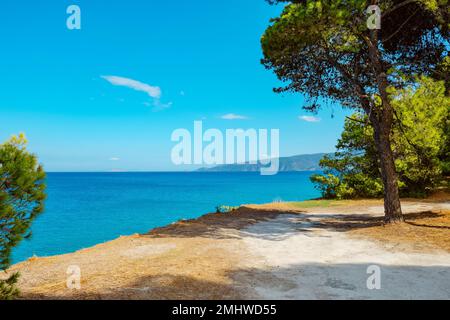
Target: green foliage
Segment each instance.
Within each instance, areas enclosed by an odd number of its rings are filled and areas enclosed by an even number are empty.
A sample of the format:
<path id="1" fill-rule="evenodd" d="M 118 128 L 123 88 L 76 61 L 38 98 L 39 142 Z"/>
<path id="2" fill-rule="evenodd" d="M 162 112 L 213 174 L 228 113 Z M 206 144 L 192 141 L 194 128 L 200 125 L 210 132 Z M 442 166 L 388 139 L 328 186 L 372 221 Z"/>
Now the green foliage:
<path id="1" fill-rule="evenodd" d="M 16 284 L 18 280 L 19 276 L 19 273 L 13 273 L 13 274 L 6 279 L 7 280 L 0 281 L 0 300 L 12 300 L 18 296 L 20 292 L 17 287 Z"/>
<path id="2" fill-rule="evenodd" d="M 261 40 L 264 57 L 262 63 L 269 69 L 273 70 L 280 80 L 287 84 L 283 87 L 277 88 L 277 92 L 291 91 L 305 93 L 312 101 L 305 109 L 315 110 L 319 108 L 318 98 L 326 98 L 340 103 L 346 107 L 361 108 L 361 97 L 375 97 L 380 94 L 373 65 L 368 48 L 371 30 L 366 27 L 369 15 L 366 11 L 370 3 L 365 0 L 269 0 L 269 3 L 288 2 L 279 18 L 272 19 L 272 23 L 266 30 Z M 381 0 L 377 2 L 383 14 L 382 24 L 377 45 L 383 54 L 382 68 L 390 72 L 389 82 L 396 87 L 403 85 L 413 74 L 432 74 L 445 55 L 448 42 L 448 30 L 444 27 L 448 22 L 448 12 L 447 0 L 440 1 L 432 0 L 413 1 L 397 0 Z"/>
<path id="3" fill-rule="evenodd" d="M 391 98 L 396 110 L 397 116 L 391 136 L 395 159 L 396 170 L 399 177 L 399 184 L 401 193 L 406 196 L 421 196 L 425 195 L 440 183 L 449 161 L 449 157 L 442 157 L 442 150 L 448 149 L 449 134 L 448 123 L 450 112 L 450 98 L 446 96 L 444 82 L 421 77 L 418 81 L 416 86 L 411 86 L 401 90 L 391 90 Z M 383 193 L 383 186 L 381 181 L 372 130 L 366 116 L 356 113 L 345 121 L 344 130 L 336 146 L 337 151 L 333 157 L 324 157 L 320 163 L 324 171 L 324 175 L 315 175 L 310 178 L 325 198 L 348 199 L 362 197 L 381 197 Z"/>
<path id="4" fill-rule="evenodd" d="M 32 222 L 37 215 L 43 211 L 43 205 L 45 197 L 45 183 L 44 185 L 45 173 L 42 167 L 37 163 L 37 158 L 26 150 L 26 146 L 27 142 L 23 134 L 12 138 L 0 146 L 0 271 L 9 268 L 11 251 L 23 238 L 27 238 L 31 236 L 29 229 Z M 19 275 L 15 273 L 10 276 L 5 280 L 0 280 L 0 299 L 12 299 L 17 296 L 18 291 L 15 285 Z"/>
<path id="5" fill-rule="evenodd" d="M 442 174 L 442 170 L 449 158 L 440 158 L 441 150 L 445 148 L 448 140 L 448 119 L 450 108 L 450 98 L 445 95 L 444 81 L 437 82 L 423 76 L 419 81 L 419 85 L 417 89 L 410 87 L 401 91 L 393 102 L 397 111 L 398 121 L 397 129 L 393 131 L 393 146 L 396 157 L 396 165 L 400 180 L 405 184 L 405 188 L 411 196 L 426 193 L 439 183 Z"/>
<path id="6" fill-rule="evenodd" d="M 216 207 L 216 213 L 228 213 L 236 210 L 240 207 L 234 206 L 232 206 L 220 205 Z"/>
<path id="7" fill-rule="evenodd" d="M 449 110 L 445 123 L 445 127 L 444 131 L 446 139 L 444 146 L 441 150 L 439 154 L 439 158 L 441 162 L 442 172 L 444 176 L 450 177 L 450 112 Z"/>
<path id="8" fill-rule="evenodd" d="M 439 157 L 441 162 L 443 175 L 449 177 L 450 175 L 450 110 L 447 114 L 446 122 L 444 124 L 444 129 L 446 140 L 443 147 L 440 152 Z M 447 56 L 443 61 L 438 67 L 434 76 L 437 80 L 443 80 L 445 84 L 446 92 L 446 96 L 450 96 L 450 56 Z"/>
<path id="9" fill-rule="evenodd" d="M 341 183 L 339 177 L 328 172 L 331 170 L 327 170 L 327 171 L 324 175 L 316 174 L 310 177 L 311 181 L 316 184 L 316 188 L 321 192 L 323 198 L 327 199 L 342 198 L 337 194 L 337 190 Z M 324 166 L 321 161 L 321 166 Z"/>
<path id="10" fill-rule="evenodd" d="M 269 69 L 273 69 L 280 80 L 287 83 L 286 87 L 276 88 L 277 92 L 289 91 L 306 93 L 313 101 L 305 108 L 314 110 L 319 106 L 315 104 L 315 98 L 324 97 L 341 102 L 347 105 L 354 105 L 358 103 L 356 96 L 348 93 L 353 91 L 352 84 L 341 74 L 336 66 L 340 59 L 360 64 L 363 55 L 367 58 L 367 54 L 363 54 L 357 60 L 355 57 L 364 45 L 363 41 L 355 36 L 353 29 L 365 29 L 365 19 L 358 21 L 351 17 L 363 17 L 366 0 L 344 1 L 312 1 L 298 1 L 286 6 L 280 17 L 272 20 L 272 25 L 268 27 L 261 40 L 264 55 L 263 64 Z"/>

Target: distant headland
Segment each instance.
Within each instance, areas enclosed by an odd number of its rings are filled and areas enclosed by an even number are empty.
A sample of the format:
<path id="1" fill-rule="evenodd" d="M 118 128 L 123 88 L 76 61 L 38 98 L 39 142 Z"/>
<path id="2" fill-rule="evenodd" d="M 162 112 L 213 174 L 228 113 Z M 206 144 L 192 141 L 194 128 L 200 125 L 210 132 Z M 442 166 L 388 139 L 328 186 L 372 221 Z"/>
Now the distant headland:
<path id="1" fill-rule="evenodd" d="M 319 161 L 328 153 L 318 153 L 314 154 L 305 154 L 287 157 L 279 157 L 279 171 L 283 172 L 304 171 L 313 171 L 320 170 Z M 260 171 L 261 166 L 264 166 L 259 163 L 255 164 L 247 163 L 241 164 L 232 164 L 220 165 L 212 167 L 198 169 L 198 171 L 203 172 L 253 172 Z"/>

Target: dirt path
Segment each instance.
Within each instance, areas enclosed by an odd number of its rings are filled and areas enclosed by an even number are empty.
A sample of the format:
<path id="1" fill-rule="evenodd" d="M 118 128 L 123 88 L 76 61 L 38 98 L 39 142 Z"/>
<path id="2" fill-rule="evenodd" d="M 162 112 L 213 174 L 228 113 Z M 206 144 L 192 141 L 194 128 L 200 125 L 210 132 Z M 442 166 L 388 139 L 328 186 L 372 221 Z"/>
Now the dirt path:
<path id="1" fill-rule="evenodd" d="M 243 207 L 232 213 L 206 215 L 196 220 L 179 222 L 164 228 L 154 230 L 148 234 L 125 237 L 71 254 L 45 258 L 35 258 L 14 266 L 11 271 L 21 271 L 20 285 L 24 298 L 43 299 L 65 298 L 86 299 L 227 299 L 245 298 L 284 299 L 450 299 L 450 203 L 442 200 L 437 202 L 404 201 L 403 207 L 407 217 L 407 223 L 395 226 L 383 226 L 380 219 L 382 208 L 379 201 L 356 201 L 325 204 L 318 202 L 273 204 Z M 81 290 L 69 290 L 66 285 L 68 266 L 78 266 L 81 271 Z M 372 265 L 380 267 L 381 290 L 369 290 L 366 283 L 369 276 L 366 269 Z"/>
<path id="2" fill-rule="evenodd" d="M 249 285 L 253 284 L 256 292 L 255 298 L 272 299 L 450 299 L 450 253 L 444 252 L 423 253 L 399 251 L 372 241 L 357 239 L 343 232 L 321 229 L 320 220 L 334 213 L 325 213 L 316 218 L 309 218 L 306 222 L 304 217 L 296 215 L 283 215 L 271 221 L 260 223 L 245 229 L 243 239 L 247 249 L 257 255 L 260 259 L 254 259 L 251 271 L 247 271 L 244 278 Z M 369 276 L 367 269 L 374 265 L 380 268 L 380 290 L 369 290 L 366 283 Z"/>

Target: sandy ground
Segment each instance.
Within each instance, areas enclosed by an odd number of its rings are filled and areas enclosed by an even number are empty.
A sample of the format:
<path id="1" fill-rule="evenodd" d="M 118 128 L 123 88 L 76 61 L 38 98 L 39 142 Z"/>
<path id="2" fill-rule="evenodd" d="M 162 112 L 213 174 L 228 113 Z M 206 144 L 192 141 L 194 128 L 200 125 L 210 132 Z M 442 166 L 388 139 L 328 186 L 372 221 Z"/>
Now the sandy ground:
<path id="1" fill-rule="evenodd" d="M 406 224 L 383 226 L 381 202 L 376 200 L 329 202 L 278 203 L 243 207 L 231 213 L 206 215 L 196 220 L 178 222 L 167 227 L 153 230 L 149 234 L 124 237 L 70 254 L 44 258 L 34 258 L 14 266 L 8 272 L 21 271 L 20 287 L 24 299 L 291 299 L 450 299 L 450 199 L 446 197 L 431 201 L 403 200 L 403 209 L 406 214 Z M 67 289 L 68 266 L 78 266 L 81 271 L 81 290 Z M 368 267 L 379 266 L 381 289 L 368 290 Z"/>

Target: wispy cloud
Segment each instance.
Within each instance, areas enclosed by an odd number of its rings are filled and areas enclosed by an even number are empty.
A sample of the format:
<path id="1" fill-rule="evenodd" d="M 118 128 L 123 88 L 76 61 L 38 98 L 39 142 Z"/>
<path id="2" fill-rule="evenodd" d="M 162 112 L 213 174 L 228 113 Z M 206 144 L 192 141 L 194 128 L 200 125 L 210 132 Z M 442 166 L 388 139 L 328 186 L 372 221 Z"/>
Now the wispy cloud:
<path id="1" fill-rule="evenodd" d="M 321 120 L 321 118 L 313 116 L 309 116 L 303 115 L 305 116 L 299 116 L 299 119 L 307 122 L 320 122 Z"/>
<path id="2" fill-rule="evenodd" d="M 173 104 L 172 102 L 164 103 L 163 103 L 159 100 L 155 100 L 153 103 L 153 111 L 159 111 L 170 108 Z"/>
<path id="3" fill-rule="evenodd" d="M 112 157 L 108 159 L 110 160 L 108 161 L 118 161 L 121 159 L 117 157 Z"/>
<path id="4" fill-rule="evenodd" d="M 156 86 L 152 86 L 148 84 L 135 80 L 128 78 L 121 77 L 117 76 L 102 76 L 100 77 L 104 79 L 107 81 L 116 86 L 121 86 L 129 88 L 134 90 L 143 92 L 147 93 L 150 97 L 157 99 L 161 98 L 161 91 L 160 87 Z"/>
<path id="5" fill-rule="evenodd" d="M 155 99 L 153 102 L 143 102 L 142 104 L 148 107 L 153 107 L 153 111 L 155 112 L 170 108 L 173 104 L 172 102 L 164 103 L 162 103 L 159 99 Z"/>
<path id="6" fill-rule="evenodd" d="M 154 100 L 151 102 L 144 102 L 143 104 L 150 107 L 153 107 L 153 111 L 160 111 L 171 107 L 173 102 L 165 103 L 161 102 L 160 97 L 161 99 L 162 93 L 161 88 L 157 86 L 153 86 L 133 79 L 123 77 L 115 76 L 100 76 L 104 79 L 113 85 L 118 86 L 126 87 L 137 91 L 144 92 Z"/>
<path id="7" fill-rule="evenodd" d="M 238 115 L 233 113 L 228 113 L 230 114 L 226 114 L 222 116 L 221 115 L 221 119 L 228 120 L 241 120 L 248 119 L 248 117 L 242 115 Z"/>

